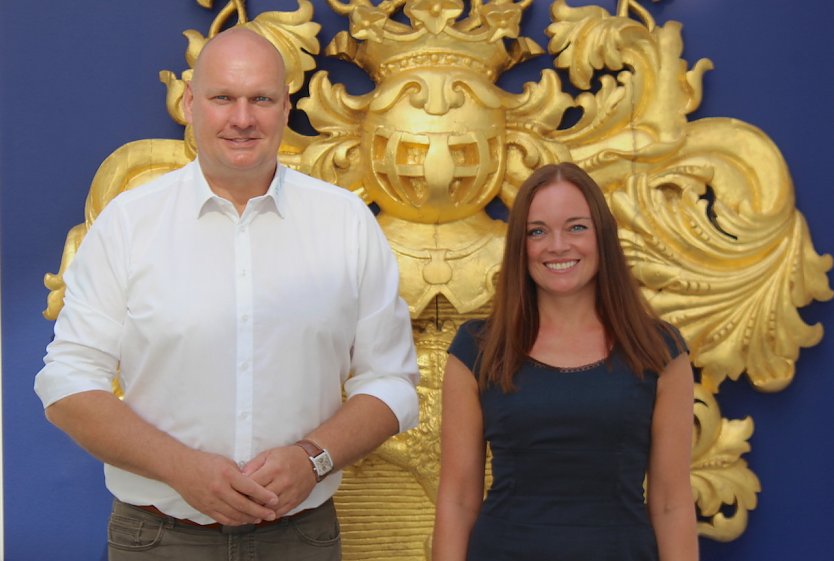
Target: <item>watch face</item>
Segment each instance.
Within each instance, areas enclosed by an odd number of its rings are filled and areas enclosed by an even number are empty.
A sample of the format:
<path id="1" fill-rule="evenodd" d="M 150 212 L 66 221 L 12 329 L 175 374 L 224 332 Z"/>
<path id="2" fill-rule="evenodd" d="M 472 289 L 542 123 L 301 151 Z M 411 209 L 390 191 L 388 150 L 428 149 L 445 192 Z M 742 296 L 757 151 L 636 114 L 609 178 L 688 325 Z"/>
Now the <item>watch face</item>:
<path id="1" fill-rule="evenodd" d="M 324 452 L 313 458 L 314 464 L 317 474 L 321 477 L 325 476 L 332 470 L 333 466 L 332 461 L 328 453 Z"/>

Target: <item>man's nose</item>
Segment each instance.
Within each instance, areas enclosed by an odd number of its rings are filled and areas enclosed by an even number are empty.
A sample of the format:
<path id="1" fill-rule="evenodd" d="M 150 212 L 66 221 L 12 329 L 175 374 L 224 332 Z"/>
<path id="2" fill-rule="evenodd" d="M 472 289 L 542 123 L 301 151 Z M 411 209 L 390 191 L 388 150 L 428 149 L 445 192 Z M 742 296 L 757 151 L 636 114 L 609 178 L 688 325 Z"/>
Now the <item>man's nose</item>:
<path id="1" fill-rule="evenodd" d="M 240 128 L 247 128 L 252 125 L 253 116 L 251 107 L 248 99 L 240 98 L 236 102 L 232 112 L 230 121 L 233 126 Z"/>

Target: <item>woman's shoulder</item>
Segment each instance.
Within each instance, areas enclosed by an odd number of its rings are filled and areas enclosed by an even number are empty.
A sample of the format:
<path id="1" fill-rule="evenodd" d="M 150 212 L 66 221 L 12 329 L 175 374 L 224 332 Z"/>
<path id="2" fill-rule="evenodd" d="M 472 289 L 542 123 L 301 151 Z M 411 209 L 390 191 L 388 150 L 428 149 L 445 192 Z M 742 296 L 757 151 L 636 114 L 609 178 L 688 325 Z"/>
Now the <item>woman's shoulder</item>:
<path id="1" fill-rule="evenodd" d="M 458 333 L 464 332 L 473 336 L 478 336 L 482 332 L 486 325 L 487 321 L 486 319 L 470 319 L 465 321 L 460 325 L 458 329 Z"/>
<path id="2" fill-rule="evenodd" d="M 664 341 L 672 359 L 683 353 L 689 353 L 689 349 L 686 341 L 679 329 L 671 323 L 659 319 L 657 328 Z"/>
<path id="3" fill-rule="evenodd" d="M 474 320 L 467 320 L 458 327 L 456 334 L 449 347 L 448 352 L 458 358 L 462 362 L 471 370 L 475 373 L 477 359 L 480 353 L 480 344 L 481 334 L 486 326 L 486 321 L 482 319 L 476 319 Z"/>
<path id="4" fill-rule="evenodd" d="M 486 325 L 486 320 L 482 319 L 472 319 L 466 321 L 459 326 L 452 342 L 453 346 L 457 345 L 478 346 Z"/>

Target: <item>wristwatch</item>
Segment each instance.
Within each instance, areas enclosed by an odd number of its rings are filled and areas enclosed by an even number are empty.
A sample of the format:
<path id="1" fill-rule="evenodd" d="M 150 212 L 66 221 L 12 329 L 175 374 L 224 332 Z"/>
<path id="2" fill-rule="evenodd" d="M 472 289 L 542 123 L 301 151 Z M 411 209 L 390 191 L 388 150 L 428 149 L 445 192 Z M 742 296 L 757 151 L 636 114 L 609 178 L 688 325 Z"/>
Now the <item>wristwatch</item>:
<path id="1" fill-rule="evenodd" d="M 312 468 L 317 482 L 322 481 L 333 469 L 333 464 L 332 459 L 327 450 L 321 448 L 313 442 L 309 440 L 300 440 L 294 444 L 305 450 L 312 464 Z"/>

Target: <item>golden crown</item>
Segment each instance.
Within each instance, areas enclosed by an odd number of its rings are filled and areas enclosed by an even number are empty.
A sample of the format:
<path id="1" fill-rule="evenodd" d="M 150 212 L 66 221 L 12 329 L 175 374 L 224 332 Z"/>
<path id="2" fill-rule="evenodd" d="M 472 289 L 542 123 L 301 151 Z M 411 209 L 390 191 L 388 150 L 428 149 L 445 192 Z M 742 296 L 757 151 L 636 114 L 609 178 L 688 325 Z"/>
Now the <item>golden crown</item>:
<path id="1" fill-rule="evenodd" d="M 464 10 L 463 0 L 387 0 L 374 7 L 366 0 L 350 0 L 348 4 L 335 0 L 327 0 L 334 11 L 349 18 L 351 30 L 339 32 L 327 48 L 326 53 L 351 61 L 360 66 L 378 83 L 387 76 L 414 68 L 444 66 L 468 69 L 483 75 L 493 82 L 505 70 L 521 61 L 545 52 L 531 39 L 519 36 L 522 13 L 533 0 L 496 0 L 488 1 L 472 0 L 468 16 L 459 20 Z M 410 22 L 410 26 L 392 18 L 400 9 Z"/>

